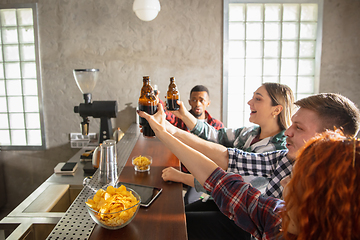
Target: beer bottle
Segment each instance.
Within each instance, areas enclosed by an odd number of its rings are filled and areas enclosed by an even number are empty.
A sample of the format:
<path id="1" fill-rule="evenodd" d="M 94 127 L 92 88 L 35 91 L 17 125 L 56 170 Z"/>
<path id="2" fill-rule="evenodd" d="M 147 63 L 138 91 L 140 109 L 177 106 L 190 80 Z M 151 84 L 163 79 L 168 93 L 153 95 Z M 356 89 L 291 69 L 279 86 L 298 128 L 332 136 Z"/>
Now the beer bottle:
<path id="1" fill-rule="evenodd" d="M 144 76 L 143 79 L 143 84 L 140 95 L 138 105 L 140 111 L 143 111 L 151 115 L 155 114 L 157 112 L 157 108 L 158 100 L 155 95 L 152 87 L 150 84 L 150 80 L 149 76 Z M 142 127 L 143 135 L 148 137 L 152 137 L 156 135 L 154 133 L 146 119 L 139 117 L 139 122 Z"/>
<path id="2" fill-rule="evenodd" d="M 170 79 L 170 83 L 168 87 L 167 96 L 167 109 L 172 111 L 175 110 L 179 110 L 179 106 L 180 107 L 177 103 L 178 100 L 180 100 L 180 95 L 177 88 L 174 77 L 171 77 Z"/>

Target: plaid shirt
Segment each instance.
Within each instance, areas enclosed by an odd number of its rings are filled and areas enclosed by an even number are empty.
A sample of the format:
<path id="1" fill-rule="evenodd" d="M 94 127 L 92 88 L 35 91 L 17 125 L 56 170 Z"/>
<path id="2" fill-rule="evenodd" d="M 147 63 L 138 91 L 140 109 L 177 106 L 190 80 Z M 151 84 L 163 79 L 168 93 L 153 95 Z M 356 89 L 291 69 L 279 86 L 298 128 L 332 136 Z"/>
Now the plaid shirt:
<path id="1" fill-rule="evenodd" d="M 282 221 L 279 212 L 284 206 L 284 202 L 278 199 L 262 197 L 260 192 L 249 184 L 244 182 L 242 177 L 236 174 L 224 172 L 221 168 L 217 168 L 209 177 L 204 184 L 205 189 L 211 192 L 211 195 L 221 211 L 223 213 L 229 218 L 233 220 L 237 225 L 254 236 L 258 239 L 278 239 Z"/>
<path id="2" fill-rule="evenodd" d="M 189 132 L 188 128 L 187 127 L 183 121 L 170 112 L 166 110 L 165 105 L 163 101 L 159 99 L 159 102 L 163 105 L 165 113 L 166 113 L 166 120 L 167 120 L 173 125 L 181 129 Z M 214 118 L 212 118 L 210 114 L 205 110 L 205 119 L 208 124 L 218 130 L 224 127 L 224 124 L 220 121 Z M 189 112 L 193 114 L 191 110 Z"/>
<path id="3" fill-rule="evenodd" d="M 271 152 L 263 153 L 253 153 L 245 152 L 241 150 L 234 148 L 228 148 L 229 162 L 227 171 L 237 173 L 245 176 L 250 175 L 258 176 L 262 176 L 270 179 L 270 181 L 266 188 L 264 196 L 269 196 L 277 198 L 281 198 L 282 196 L 283 187 L 280 185 L 280 181 L 291 173 L 292 169 L 292 163 L 286 156 L 288 150 L 280 150 Z"/>
<path id="4" fill-rule="evenodd" d="M 191 132 L 207 140 L 216 142 L 225 146 L 239 149 L 248 152 L 262 153 L 267 152 L 272 152 L 276 150 L 286 150 L 286 137 L 283 131 L 274 136 L 265 138 L 251 145 L 251 143 L 256 136 L 260 133 L 260 127 L 256 126 L 239 128 L 237 129 L 224 128 L 219 130 L 215 130 L 207 124 L 198 122 L 194 129 Z M 256 181 L 257 176 L 265 177 L 270 181 L 265 188 L 261 187 L 264 196 L 277 197 L 281 196 L 282 188 L 278 188 L 280 184 L 278 184 L 281 178 L 277 180 L 278 175 L 266 173 L 266 177 L 261 171 L 260 175 L 258 170 L 255 165 L 250 172 L 246 167 L 244 171 L 239 170 L 239 168 L 229 167 L 227 171 L 229 172 L 233 172 L 242 174 L 246 182 Z M 194 182 L 195 188 L 198 192 L 203 191 L 203 187 L 195 178 Z M 275 177 L 276 179 L 270 179 L 270 177 Z M 254 172 L 258 173 L 255 176 L 253 173 Z"/>

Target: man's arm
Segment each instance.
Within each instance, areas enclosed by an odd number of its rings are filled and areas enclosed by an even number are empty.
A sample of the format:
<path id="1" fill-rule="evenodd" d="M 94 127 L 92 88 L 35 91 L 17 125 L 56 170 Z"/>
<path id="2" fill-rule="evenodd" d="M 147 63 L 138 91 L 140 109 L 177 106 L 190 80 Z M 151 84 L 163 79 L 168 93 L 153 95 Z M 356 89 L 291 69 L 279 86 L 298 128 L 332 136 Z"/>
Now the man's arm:
<path id="1" fill-rule="evenodd" d="M 226 171 L 228 167 L 228 161 L 229 157 L 228 153 L 227 148 L 219 144 L 210 142 L 202 139 L 186 131 L 179 129 L 175 127 L 169 123 L 165 123 L 167 131 L 171 133 L 171 134 L 182 142 L 194 149 L 200 152 L 212 160 L 220 167 Z"/>
<path id="2" fill-rule="evenodd" d="M 194 178 L 192 174 L 182 172 L 172 167 L 168 167 L 162 170 L 162 177 L 164 181 L 169 181 L 180 182 L 192 187 L 194 187 Z"/>
<path id="3" fill-rule="evenodd" d="M 206 122 L 200 121 L 193 116 L 190 112 L 186 110 L 184 105 L 182 101 L 178 101 L 179 106 L 180 106 L 179 110 L 175 111 L 171 111 L 172 114 L 183 121 L 183 122 L 189 130 L 192 133 L 198 136 L 203 139 L 214 142 L 218 142 L 218 130 L 213 126 Z M 215 125 L 219 123 L 215 122 L 214 122 Z M 222 122 L 220 122 L 222 127 L 223 126 Z M 167 118 L 168 120 L 168 115 Z"/>
<path id="4" fill-rule="evenodd" d="M 197 122 L 197 119 L 188 111 L 186 109 L 182 101 L 177 101 L 180 107 L 179 106 L 179 110 L 173 111 L 170 112 L 182 120 L 190 131 L 194 128 Z"/>
<path id="5" fill-rule="evenodd" d="M 229 176 L 234 176 L 234 174 L 226 173 L 222 170 L 212 161 L 204 155 L 183 143 L 166 130 L 165 123 L 166 125 L 165 115 L 162 110 L 161 103 L 158 106 L 160 110 L 158 115 L 149 115 L 144 112 L 139 112 L 139 115 L 147 120 L 158 138 L 167 147 L 168 147 L 199 181 L 207 190 L 211 191 L 216 203 L 224 214 L 235 220 L 237 224 L 250 233 L 255 234 L 257 229 L 264 229 L 256 237 L 262 236 L 268 230 L 276 233 L 270 236 L 272 238 L 279 232 L 277 227 L 281 225 L 280 216 L 272 214 L 277 206 L 277 200 L 273 199 L 271 201 L 275 203 L 267 203 L 267 198 L 258 205 L 258 199 L 262 199 L 258 191 L 252 188 L 247 184 L 243 182 L 241 176 L 235 176 L 236 179 L 231 179 L 221 186 L 221 182 L 225 182 Z M 240 224 L 254 221 L 255 224 L 244 226 Z M 238 198 L 234 205 L 233 199 Z M 270 219 L 266 216 L 270 215 Z M 249 188 L 251 192 L 247 191 Z"/>
<path id="6" fill-rule="evenodd" d="M 177 157 L 198 180 L 202 185 L 213 171 L 218 167 L 216 164 L 203 154 L 188 146 L 179 140 L 166 130 L 165 125 L 175 127 L 173 126 L 165 120 L 165 113 L 163 112 L 163 108 L 161 104 L 158 104 L 159 111 L 154 115 L 149 115 L 144 112 L 138 111 L 139 116 L 144 117 L 149 123 L 152 129 L 155 133 L 158 139 Z"/>
<path id="7" fill-rule="evenodd" d="M 196 135 L 201 138 L 206 140 L 220 144 L 226 147 L 241 147 L 243 146 L 245 142 L 241 141 L 236 144 L 237 146 L 234 145 L 235 140 L 239 141 L 239 139 L 241 140 L 246 136 L 240 136 L 246 128 L 245 127 L 233 129 L 234 128 L 222 128 L 217 130 L 215 127 L 206 122 L 198 121 L 194 127 L 191 131 L 192 134 Z M 247 134 L 246 137 L 250 137 Z"/>
<path id="8" fill-rule="evenodd" d="M 283 207 L 283 201 L 273 198 L 266 198 L 261 196 L 260 192 L 247 183 L 243 182 L 243 179 L 238 175 L 224 172 L 218 167 L 210 176 L 205 183 L 204 186 L 207 191 L 211 192 L 211 195 L 222 213 L 231 219 L 240 227 L 244 230 L 250 233 L 258 239 L 278 239 L 281 225 L 281 216 L 279 213 Z"/>

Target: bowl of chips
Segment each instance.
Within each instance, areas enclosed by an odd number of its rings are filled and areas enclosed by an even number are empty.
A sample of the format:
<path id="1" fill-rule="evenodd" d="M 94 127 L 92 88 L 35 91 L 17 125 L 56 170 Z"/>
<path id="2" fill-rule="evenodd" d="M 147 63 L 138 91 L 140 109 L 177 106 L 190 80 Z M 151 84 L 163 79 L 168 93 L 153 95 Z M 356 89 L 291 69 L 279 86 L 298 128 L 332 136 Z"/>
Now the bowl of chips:
<path id="1" fill-rule="evenodd" d="M 150 170 L 150 166 L 152 162 L 152 157 L 150 156 L 144 156 L 140 155 L 132 158 L 132 164 L 134 165 L 135 171 L 141 172 L 145 172 Z"/>
<path id="2" fill-rule="evenodd" d="M 132 221 L 136 215 L 140 207 L 141 200 L 140 195 L 130 188 L 128 188 L 123 185 L 119 186 L 121 187 L 116 188 L 109 186 L 105 189 L 99 189 L 95 195 L 88 197 L 86 202 L 86 207 L 91 217 L 96 223 L 105 228 L 114 230 L 124 227 Z"/>

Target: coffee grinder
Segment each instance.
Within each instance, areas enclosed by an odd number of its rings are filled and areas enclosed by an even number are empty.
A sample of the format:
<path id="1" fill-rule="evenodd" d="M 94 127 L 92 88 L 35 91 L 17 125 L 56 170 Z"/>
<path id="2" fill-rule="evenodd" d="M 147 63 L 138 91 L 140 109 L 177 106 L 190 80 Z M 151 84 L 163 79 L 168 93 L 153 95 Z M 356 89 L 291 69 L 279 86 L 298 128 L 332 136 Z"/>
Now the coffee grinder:
<path id="1" fill-rule="evenodd" d="M 74 112 L 79 114 L 83 120 L 81 123 L 81 131 L 83 135 L 88 135 L 89 131 L 89 117 L 100 118 L 100 124 L 99 143 L 102 143 L 104 140 L 111 139 L 112 135 L 112 127 L 110 118 L 116 118 L 117 114 L 117 101 L 92 101 L 92 92 L 97 82 L 99 73 L 99 69 L 74 69 L 73 74 L 78 87 L 83 94 L 84 102 L 79 105 L 74 107 Z"/>

